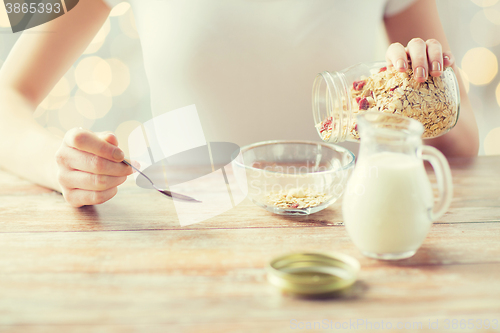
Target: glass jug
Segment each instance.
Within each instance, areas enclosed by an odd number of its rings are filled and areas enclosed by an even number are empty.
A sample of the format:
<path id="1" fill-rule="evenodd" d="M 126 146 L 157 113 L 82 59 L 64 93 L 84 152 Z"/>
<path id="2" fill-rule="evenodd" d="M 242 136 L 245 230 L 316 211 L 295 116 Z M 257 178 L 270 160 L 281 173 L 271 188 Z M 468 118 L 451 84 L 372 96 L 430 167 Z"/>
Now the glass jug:
<path id="1" fill-rule="evenodd" d="M 358 116 L 359 133 L 361 137 L 359 154 L 355 168 L 347 184 L 342 207 L 345 226 L 351 239 L 364 255 L 375 259 L 394 260 L 407 258 L 414 255 L 423 242 L 433 222 L 446 212 L 452 200 L 452 185 L 451 172 L 447 161 L 441 152 L 434 147 L 423 145 L 422 140 L 423 126 L 418 121 L 405 117 L 377 112 L 368 112 Z M 435 205 L 433 191 L 424 166 L 424 160 L 430 163 L 435 172 L 439 193 L 439 200 Z"/>

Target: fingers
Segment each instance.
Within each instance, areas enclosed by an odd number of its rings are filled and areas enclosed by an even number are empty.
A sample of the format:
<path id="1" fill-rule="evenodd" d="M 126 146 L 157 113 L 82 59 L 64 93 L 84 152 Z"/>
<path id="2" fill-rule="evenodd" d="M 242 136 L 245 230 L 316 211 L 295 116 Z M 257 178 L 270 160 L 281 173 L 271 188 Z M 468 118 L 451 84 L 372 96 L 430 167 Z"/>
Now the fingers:
<path id="1" fill-rule="evenodd" d="M 394 43 L 390 45 L 386 53 L 386 60 L 389 66 L 392 66 L 402 72 L 407 70 L 410 61 L 413 72 L 413 76 L 416 81 L 423 82 L 427 79 L 428 75 L 435 76 L 440 76 L 445 68 L 453 65 L 455 60 L 451 52 L 447 51 L 443 52 L 441 43 L 434 39 L 429 39 L 425 41 L 420 38 L 413 38 L 408 44 L 406 48 L 399 43 Z"/>
<path id="2" fill-rule="evenodd" d="M 90 153 L 114 162 L 121 162 L 124 157 L 124 152 L 115 145 L 104 140 L 95 133 L 82 129 L 72 129 L 64 136 L 64 143 L 70 147 L 77 149 L 84 152 Z"/>
<path id="3" fill-rule="evenodd" d="M 79 207 L 87 205 L 96 205 L 101 204 L 109 200 L 114 197 L 117 193 L 117 187 L 112 188 L 104 191 L 90 191 L 78 189 L 67 190 L 62 193 L 66 201 L 71 205 L 75 207 Z"/>
<path id="4" fill-rule="evenodd" d="M 116 176 L 127 176 L 133 173 L 131 168 L 123 163 L 118 162 L 114 162 L 96 155 L 68 147 L 63 154 L 56 155 L 56 158 L 59 165 L 65 167 L 70 170 L 77 170 L 99 175 Z"/>
<path id="5" fill-rule="evenodd" d="M 443 65 L 443 55 L 441 43 L 434 39 L 430 39 L 426 41 L 427 50 L 427 54 L 429 73 L 433 76 L 441 76 L 444 66 Z"/>
<path id="6" fill-rule="evenodd" d="M 61 146 L 56 154 L 56 160 L 58 167 L 58 178 L 65 200 L 72 205 L 77 207 L 102 203 L 112 198 L 117 192 L 117 187 L 126 181 L 128 175 L 132 174 L 132 168 L 122 163 L 124 156 L 113 133 L 109 132 L 97 133 L 82 129 L 74 129 L 67 132 Z"/>
<path id="7" fill-rule="evenodd" d="M 115 146 L 118 146 L 118 141 L 115 135 L 111 132 L 102 132 L 97 134 L 100 138 Z"/>
<path id="8" fill-rule="evenodd" d="M 406 50 L 402 44 L 398 43 L 394 43 L 390 45 L 386 54 L 386 59 L 388 66 L 393 67 L 397 70 L 401 72 L 405 72 L 408 68 L 408 62 Z"/>
<path id="9" fill-rule="evenodd" d="M 104 191 L 120 185 L 127 180 L 127 176 L 112 176 L 93 174 L 91 173 L 73 170 L 67 170 L 67 172 L 60 172 L 58 178 L 60 184 L 64 187 L 71 189 L 79 189 L 93 191 Z"/>
<path id="10" fill-rule="evenodd" d="M 407 47 L 407 51 L 411 60 L 412 64 L 413 73 L 414 79 L 418 82 L 423 82 L 427 80 L 428 72 L 427 49 L 427 45 L 422 39 L 418 38 L 414 38 L 408 43 Z"/>

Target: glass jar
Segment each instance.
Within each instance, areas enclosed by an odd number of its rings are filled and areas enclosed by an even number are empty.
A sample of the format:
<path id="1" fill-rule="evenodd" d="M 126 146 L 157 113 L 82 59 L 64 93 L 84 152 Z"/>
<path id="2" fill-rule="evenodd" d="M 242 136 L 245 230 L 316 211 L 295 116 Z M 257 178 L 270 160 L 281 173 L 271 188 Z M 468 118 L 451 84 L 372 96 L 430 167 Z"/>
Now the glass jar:
<path id="1" fill-rule="evenodd" d="M 402 73 L 393 69 L 387 69 L 385 61 L 359 64 L 338 72 L 323 72 L 317 75 L 313 85 L 312 97 L 314 121 L 319 135 L 326 142 L 334 143 L 346 141 L 359 141 L 356 116 L 369 111 L 374 111 L 402 115 L 419 121 L 424 127 L 423 138 L 434 138 L 444 134 L 454 127 L 458 119 L 460 106 L 460 97 L 457 79 L 451 67 L 446 68 L 441 76 L 437 77 L 428 76 L 427 80 L 421 84 L 412 78 L 413 73 L 411 68 Z"/>

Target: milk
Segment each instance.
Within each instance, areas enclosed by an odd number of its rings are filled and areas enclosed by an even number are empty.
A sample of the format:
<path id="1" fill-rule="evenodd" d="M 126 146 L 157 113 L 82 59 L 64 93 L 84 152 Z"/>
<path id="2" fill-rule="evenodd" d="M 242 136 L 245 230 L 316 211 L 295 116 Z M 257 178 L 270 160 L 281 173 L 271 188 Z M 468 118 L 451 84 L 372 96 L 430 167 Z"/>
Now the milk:
<path id="1" fill-rule="evenodd" d="M 422 160 L 414 156 L 398 153 L 384 152 L 370 155 L 360 159 L 348 182 L 343 201 L 343 215 L 346 228 L 353 242 L 365 255 L 377 257 L 387 255 L 389 259 L 397 259 L 398 255 L 417 250 L 424 240 L 432 223 L 430 212 L 433 206 L 433 192 L 424 168 Z"/>

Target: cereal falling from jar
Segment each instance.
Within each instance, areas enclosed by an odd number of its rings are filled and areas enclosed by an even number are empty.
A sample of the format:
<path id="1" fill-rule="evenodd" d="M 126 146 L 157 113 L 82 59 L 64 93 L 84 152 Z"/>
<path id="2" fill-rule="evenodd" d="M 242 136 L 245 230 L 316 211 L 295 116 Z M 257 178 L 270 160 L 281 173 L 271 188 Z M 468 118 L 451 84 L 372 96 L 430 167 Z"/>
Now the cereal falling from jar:
<path id="1" fill-rule="evenodd" d="M 309 189 L 298 188 L 294 188 L 287 191 L 271 192 L 266 195 L 267 200 L 269 204 L 277 207 L 284 208 L 297 208 L 297 209 L 313 207 L 317 206 L 325 202 L 332 197 L 324 193 Z"/>
<path id="2" fill-rule="evenodd" d="M 456 121 L 458 116 L 458 106 L 452 89 L 446 85 L 442 77 L 436 77 L 428 76 L 427 80 L 421 83 L 414 80 L 412 76 L 413 72 L 411 68 L 404 72 L 400 72 L 392 68 L 383 67 L 378 72 L 354 82 L 351 88 L 351 106 L 354 116 L 369 111 L 375 111 L 401 115 L 412 118 L 420 122 L 424 127 L 424 138 L 436 137 L 448 131 Z M 324 141 L 328 141 L 337 125 L 332 117 L 328 117 L 317 125 L 321 136 Z M 359 140 L 355 116 L 353 121 L 349 124 L 345 124 L 343 130 L 347 130 L 351 139 Z"/>

